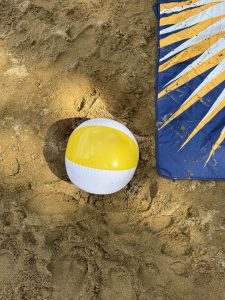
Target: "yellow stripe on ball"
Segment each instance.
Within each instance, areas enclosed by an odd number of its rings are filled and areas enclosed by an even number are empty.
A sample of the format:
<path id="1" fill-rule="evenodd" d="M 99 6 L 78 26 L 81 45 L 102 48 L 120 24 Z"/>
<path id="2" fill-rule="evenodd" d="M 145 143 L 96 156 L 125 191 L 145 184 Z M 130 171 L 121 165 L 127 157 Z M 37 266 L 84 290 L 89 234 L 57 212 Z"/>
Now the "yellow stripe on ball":
<path id="1" fill-rule="evenodd" d="M 139 150 L 137 145 L 133 139 L 130 136 L 119 130 L 105 126 L 87 126 L 79 128 L 72 133 L 69 139 L 66 151 L 66 158 L 70 161 L 79 165 L 87 167 L 105 170 L 125 170 L 137 167 L 139 156 Z"/>

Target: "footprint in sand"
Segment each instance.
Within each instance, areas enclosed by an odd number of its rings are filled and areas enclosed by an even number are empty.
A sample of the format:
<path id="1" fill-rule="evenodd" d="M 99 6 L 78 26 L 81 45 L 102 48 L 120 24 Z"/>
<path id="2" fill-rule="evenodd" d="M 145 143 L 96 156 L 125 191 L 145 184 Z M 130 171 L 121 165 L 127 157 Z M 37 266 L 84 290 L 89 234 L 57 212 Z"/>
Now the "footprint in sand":
<path id="1" fill-rule="evenodd" d="M 87 263 L 83 260 L 66 255 L 61 257 L 60 257 L 53 262 L 49 267 L 49 269 L 52 273 L 53 277 L 54 288 L 53 299 L 56 300 L 74 300 L 78 299 L 84 282 L 87 271 Z"/>
<path id="2" fill-rule="evenodd" d="M 16 272 L 15 264 L 14 264 L 12 256 L 8 253 L 6 252 L 2 252 L 4 253 L 0 253 L 0 290 L 6 282 L 7 284 L 11 279 L 12 281 Z"/>
<path id="3" fill-rule="evenodd" d="M 133 288 L 131 279 L 129 275 L 125 272 L 112 269 L 107 276 L 108 278 L 106 285 L 102 287 L 99 295 L 99 299 L 102 300 L 110 300 L 114 299 L 119 300 L 135 300 L 136 298 L 135 292 Z"/>
<path id="4" fill-rule="evenodd" d="M 146 264 L 139 267 L 137 274 L 138 277 L 143 286 L 147 289 L 152 288 L 150 287 L 154 286 L 155 281 L 158 280 L 159 276 L 159 270 L 156 264 L 152 263 L 146 263 Z"/>

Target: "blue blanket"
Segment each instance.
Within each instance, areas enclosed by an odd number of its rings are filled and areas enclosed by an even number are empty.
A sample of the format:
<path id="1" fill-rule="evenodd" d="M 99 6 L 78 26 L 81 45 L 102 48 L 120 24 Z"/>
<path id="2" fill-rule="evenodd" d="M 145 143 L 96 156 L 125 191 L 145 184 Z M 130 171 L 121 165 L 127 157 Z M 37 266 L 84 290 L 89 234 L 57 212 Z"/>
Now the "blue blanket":
<path id="1" fill-rule="evenodd" d="M 203 179 L 214 180 L 225 179 L 225 49 L 225 1 L 206 0 L 170 1 L 162 0 L 157 4 L 158 28 L 158 62 L 157 85 L 156 113 L 157 117 L 157 167 L 160 175 L 172 179 Z"/>

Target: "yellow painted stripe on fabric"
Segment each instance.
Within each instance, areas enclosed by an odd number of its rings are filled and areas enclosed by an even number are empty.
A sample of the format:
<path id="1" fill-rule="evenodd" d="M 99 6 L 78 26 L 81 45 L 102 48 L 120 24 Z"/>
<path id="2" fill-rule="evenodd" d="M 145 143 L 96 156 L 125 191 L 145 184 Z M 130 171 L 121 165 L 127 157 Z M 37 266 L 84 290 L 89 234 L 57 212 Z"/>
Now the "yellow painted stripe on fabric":
<path id="1" fill-rule="evenodd" d="M 214 18 L 206 20 L 200 23 L 193 26 L 177 32 L 177 33 L 172 34 L 160 40 L 160 46 L 161 48 L 172 44 L 179 41 L 188 39 L 193 37 L 205 29 L 223 18 L 225 17 L 223 16 L 219 16 Z"/>
<path id="2" fill-rule="evenodd" d="M 224 140 L 225 138 L 225 127 L 224 127 L 221 133 L 221 134 L 216 142 L 213 146 L 208 158 L 205 164 L 206 165 L 209 161 L 215 152 Z"/>
<path id="3" fill-rule="evenodd" d="M 201 121 L 191 133 L 186 140 L 182 145 L 180 149 L 182 149 L 197 133 L 207 124 L 225 107 L 225 99 L 223 99 L 219 105 L 207 116 Z"/>
<path id="4" fill-rule="evenodd" d="M 186 49 L 173 57 L 166 62 L 159 66 L 159 72 L 161 72 L 176 64 L 180 63 L 184 61 L 199 55 L 206 51 L 207 49 L 215 43 L 222 37 L 224 36 L 225 31 L 224 31 L 220 33 L 212 36 L 211 37 L 196 44 Z"/>
<path id="5" fill-rule="evenodd" d="M 168 119 L 160 128 L 161 129 L 164 127 L 184 112 L 203 97 L 209 92 L 217 86 L 224 81 L 225 75 L 225 71 L 224 71 L 221 73 L 215 78 L 207 84 L 199 91 L 197 95 L 194 96 L 185 103 Z"/>
<path id="6" fill-rule="evenodd" d="M 220 2 L 215 2 L 213 3 L 209 3 L 196 8 L 193 8 L 188 10 L 182 11 L 179 13 L 173 14 L 167 17 L 161 18 L 160 21 L 160 26 L 168 25 L 172 25 L 177 24 L 184 21 L 189 18 L 202 12 L 203 14 L 204 12 L 204 10 L 214 6 Z M 188 23 L 187 24 L 188 26 Z"/>
<path id="7" fill-rule="evenodd" d="M 137 145 L 132 138 L 123 132 L 119 130 L 112 128 L 104 126 L 87 126 L 79 129 L 73 132 L 69 139 L 67 148 L 66 153 L 66 158 L 72 162 L 87 167 L 105 170 L 125 170 L 133 168 L 137 166 L 139 155 L 139 150 Z"/>
<path id="8" fill-rule="evenodd" d="M 175 2 L 173 2 L 160 4 L 160 8 L 161 10 L 170 9 L 177 7 L 180 7 L 192 4 L 197 2 L 200 0 L 191 0 L 193 1 L 189 0 L 191 1 Z"/>
<path id="9" fill-rule="evenodd" d="M 167 94 L 168 93 L 176 89 L 187 82 L 191 80 L 195 77 L 198 76 L 208 70 L 217 65 L 224 59 L 225 55 L 225 49 L 221 51 L 208 59 L 191 70 L 187 73 L 185 74 L 169 85 L 162 91 L 158 94 L 158 98 L 160 98 Z"/>

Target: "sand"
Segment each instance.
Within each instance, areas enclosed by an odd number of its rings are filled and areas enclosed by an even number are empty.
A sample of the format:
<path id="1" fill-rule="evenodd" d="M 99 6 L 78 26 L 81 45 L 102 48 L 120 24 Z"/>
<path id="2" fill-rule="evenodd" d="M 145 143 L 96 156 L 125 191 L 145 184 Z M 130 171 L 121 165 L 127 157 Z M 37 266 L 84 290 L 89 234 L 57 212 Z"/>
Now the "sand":
<path id="1" fill-rule="evenodd" d="M 158 177 L 155 164 L 155 123 L 154 112 L 156 45 L 156 20 L 152 9 L 153 1 L 141 0 L 52 0 L 48 1 L 40 0 L 1 0 L 0 8 L 0 148 L 0 300 L 87 300 L 91 299 L 110 300 L 225 300 L 225 182 L 171 181 Z M 97 117 L 113 118 L 128 126 L 134 133 L 140 145 L 140 162 L 135 176 L 131 183 L 120 192 L 110 196 L 94 196 L 81 191 L 69 183 L 65 172 L 64 155 L 67 140 L 73 129 L 84 120 Z"/>

